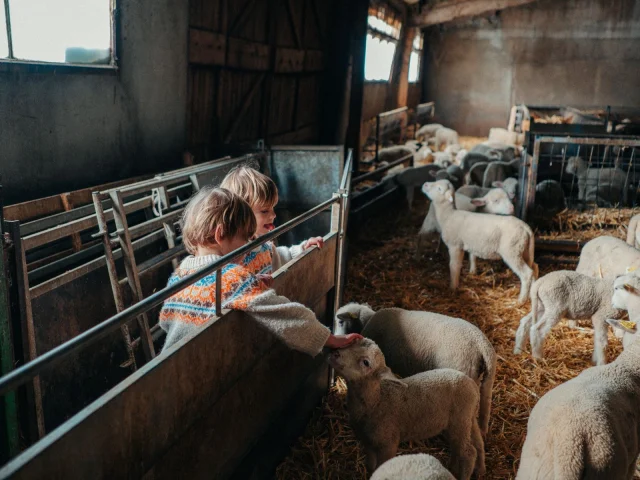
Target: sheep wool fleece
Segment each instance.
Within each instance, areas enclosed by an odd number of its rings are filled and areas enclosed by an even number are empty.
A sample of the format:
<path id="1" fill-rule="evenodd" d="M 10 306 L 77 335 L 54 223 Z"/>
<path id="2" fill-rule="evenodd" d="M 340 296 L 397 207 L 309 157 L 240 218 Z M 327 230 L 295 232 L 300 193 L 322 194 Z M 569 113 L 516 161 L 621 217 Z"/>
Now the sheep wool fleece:
<path id="1" fill-rule="evenodd" d="M 256 321 L 276 335 L 290 348 L 314 356 L 320 353 L 331 332 L 317 320 L 314 313 L 304 306 L 277 295 L 274 290 L 268 288 L 261 282 L 243 265 L 241 260 L 240 264 L 229 264 L 222 268 L 222 308 L 245 311 Z M 159 325 L 167 334 L 163 351 L 182 339 L 195 334 L 209 321 L 216 318 L 215 305 L 215 296 L 216 276 L 214 272 L 166 300 L 160 313 Z M 200 257 L 188 256 L 172 275 L 167 284 L 172 285 L 182 278 L 192 274 L 220 258 L 216 254 Z"/>

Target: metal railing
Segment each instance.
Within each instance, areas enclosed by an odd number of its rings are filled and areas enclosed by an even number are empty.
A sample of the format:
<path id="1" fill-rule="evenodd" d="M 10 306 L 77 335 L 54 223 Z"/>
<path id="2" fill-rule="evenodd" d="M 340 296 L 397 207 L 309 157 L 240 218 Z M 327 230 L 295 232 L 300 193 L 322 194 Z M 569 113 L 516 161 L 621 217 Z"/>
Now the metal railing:
<path id="1" fill-rule="evenodd" d="M 221 315 L 221 294 L 220 283 L 222 268 L 237 257 L 248 253 L 257 247 L 291 230 L 295 227 L 337 204 L 340 208 L 338 231 L 340 238 L 344 239 L 348 200 L 348 187 L 351 174 L 352 160 L 352 152 L 349 151 L 340 184 L 340 191 L 331 198 L 321 203 L 263 236 L 224 256 L 195 273 L 189 275 L 172 285 L 164 288 L 77 336 L 14 370 L 0 379 L 0 395 L 4 395 L 36 377 L 43 371 L 55 365 L 72 354 L 93 344 L 115 330 L 146 312 L 159 305 L 173 295 L 216 271 L 216 316 Z M 337 273 L 340 279 L 342 269 L 340 267 Z M 343 259 L 338 258 L 339 266 Z"/>

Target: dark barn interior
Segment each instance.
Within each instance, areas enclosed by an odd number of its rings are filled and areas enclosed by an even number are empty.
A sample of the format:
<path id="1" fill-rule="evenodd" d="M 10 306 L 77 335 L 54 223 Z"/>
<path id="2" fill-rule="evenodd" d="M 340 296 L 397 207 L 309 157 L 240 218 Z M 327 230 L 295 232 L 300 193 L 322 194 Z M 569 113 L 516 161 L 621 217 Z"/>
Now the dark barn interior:
<path id="1" fill-rule="evenodd" d="M 640 250 L 640 167 L 640 1 L 626 0 L 4 0 L 0 12 L 0 196 L 3 249 L 0 268 L 0 478 L 209 478 L 224 479 L 461 478 L 514 479 L 571 478 L 535 469 L 531 445 L 539 436 L 529 422 L 549 397 L 588 374 L 601 346 L 605 360 L 627 371 L 640 314 Z M 380 451 L 363 424 L 383 417 L 382 402 L 361 419 L 354 410 L 360 384 L 336 360 L 366 343 L 352 332 L 375 340 L 398 383 L 413 377 L 399 374 L 394 354 L 431 358 L 419 372 L 458 369 L 480 394 L 488 374 L 493 380 L 491 420 L 473 450 L 470 470 L 448 429 L 410 436 L 405 431 Z M 277 189 L 276 204 L 246 200 L 258 221 L 240 247 L 225 251 L 215 223 L 205 224 L 214 259 L 173 289 L 170 274 L 207 249 L 189 249 L 187 222 L 191 200 L 212 192 L 242 166 Z M 226 272 L 269 246 L 269 274 L 251 272 L 250 282 L 304 307 L 329 339 L 320 353 L 311 355 L 286 343 L 284 329 L 260 321 L 262 310 L 228 304 Z M 640 420 L 630 413 L 625 422 L 625 460 L 593 460 L 593 451 L 571 456 L 574 478 L 640 478 Z M 211 276 L 211 314 L 191 335 L 171 346 L 162 313 L 180 291 L 189 291 Z M 473 356 L 467 348 L 441 340 L 429 322 L 433 313 L 464 321 L 490 344 L 495 366 L 485 360 L 478 379 L 454 363 L 455 354 Z M 418 334 L 399 321 L 386 324 L 385 339 L 398 327 L 402 340 L 390 347 L 374 335 L 374 320 L 396 308 L 422 315 Z M 542 291 L 554 272 L 579 276 L 567 289 L 555 320 Z M 571 292 L 578 280 L 596 285 L 611 313 L 605 320 L 589 300 L 573 309 Z M 634 386 L 613 395 L 640 404 L 640 371 L 635 363 L 632 378 L 614 384 Z M 372 319 L 340 313 L 350 301 L 370 305 Z M 514 261 L 503 245 L 525 239 L 529 249 Z M 437 418 L 434 403 L 424 401 L 416 418 Z M 273 210 L 276 219 L 262 232 L 259 210 Z M 279 246 L 301 246 L 278 264 Z M 553 448 L 584 440 L 570 431 Z M 409 344 L 432 341 L 440 354 Z M 540 466 L 562 461 L 538 453 Z M 437 394 L 439 403 L 457 396 Z"/>

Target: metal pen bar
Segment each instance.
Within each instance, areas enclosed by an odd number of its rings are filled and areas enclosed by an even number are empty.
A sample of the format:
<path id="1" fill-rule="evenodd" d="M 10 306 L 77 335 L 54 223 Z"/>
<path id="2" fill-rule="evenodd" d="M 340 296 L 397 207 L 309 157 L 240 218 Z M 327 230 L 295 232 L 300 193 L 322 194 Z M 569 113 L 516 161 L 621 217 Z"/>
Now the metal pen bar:
<path id="1" fill-rule="evenodd" d="M 344 166 L 342 178 L 340 184 L 340 190 L 345 190 L 350 182 L 351 171 L 353 158 L 353 153 L 352 149 L 349 149 L 347 155 L 347 159 Z"/>
<path id="2" fill-rule="evenodd" d="M 197 272 L 187 276 L 174 284 L 156 292 L 145 299 L 118 313 L 110 318 L 59 346 L 43 354 L 32 361 L 16 369 L 0 379 L 0 396 L 25 383 L 45 369 L 54 365 L 71 354 L 94 343 L 126 323 L 160 304 L 171 296 L 215 271 L 219 270 L 234 259 L 251 251 L 257 247 L 291 230 L 301 223 L 315 216 L 329 207 L 339 199 L 331 198 L 277 228 L 265 235 L 226 255 Z"/>

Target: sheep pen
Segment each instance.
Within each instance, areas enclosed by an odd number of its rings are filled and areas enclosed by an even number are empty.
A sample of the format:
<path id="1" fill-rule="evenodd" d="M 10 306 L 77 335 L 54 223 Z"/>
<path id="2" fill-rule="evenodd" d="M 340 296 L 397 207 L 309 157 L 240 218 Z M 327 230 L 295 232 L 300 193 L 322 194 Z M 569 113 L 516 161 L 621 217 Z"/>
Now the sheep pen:
<path id="1" fill-rule="evenodd" d="M 489 431 L 486 441 L 486 479 L 515 479 L 530 412 L 540 397 L 554 387 L 574 377 L 592 365 L 593 331 L 589 328 L 570 329 L 564 321 L 550 333 L 545 343 L 546 359 L 536 361 L 529 354 L 513 355 L 514 341 L 520 318 L 529 312 L 529 302 L 520 308 L 516 307 L 519 284 L 517 277 L 502 262 L 478 261 L 479 275 L 470 275 L 465 271 L 458 291 L 454 294 L 448 288 L 448 253 L 441 247 L 439 254 L 435 250 L 437 239 L 430 243 L 419 261 L 414 260 L 417 233 L 428 209 L 428 201 L 420 195 L 411 212 L 388 212 L 362 226 L 363 238 L 351 240 L 344 302 L 367 302 L 375 309 L 391 307 L 430 311 L 466 319 L 479 327 L 491 341 L 498 355 L 497 374 L 493 392 L 493 405 Z M 310 479 L 367 478 L 364 461 L 364 452 L 350 429 L 345 405 L 346 385 L 339 377 L 304 433 L 277 469 L 277 479 Z M 626 224 L 609 210 L 610 215 L 596 213 L 594 222 L 561 216 L 566 231 L 571 233 L 596 231 L 626 239 Z M 446 464 L 448 454 L 444 440 L 434 439 L 429 441 L 400 444 L 399 454 L 428 453 Z M 621 342 L 610 331 L 607 357 L 610 362 L 622 351 Z M 541 275 L 553 270 L 575 267 L 557 264 L 552 267 L 541 265 Z M 606 225 L 610 225 L 606 232 L 598 230 Z M 466 258 L 464 269 L 469 269 Z"/>

